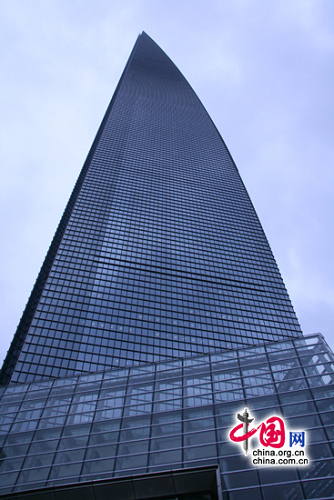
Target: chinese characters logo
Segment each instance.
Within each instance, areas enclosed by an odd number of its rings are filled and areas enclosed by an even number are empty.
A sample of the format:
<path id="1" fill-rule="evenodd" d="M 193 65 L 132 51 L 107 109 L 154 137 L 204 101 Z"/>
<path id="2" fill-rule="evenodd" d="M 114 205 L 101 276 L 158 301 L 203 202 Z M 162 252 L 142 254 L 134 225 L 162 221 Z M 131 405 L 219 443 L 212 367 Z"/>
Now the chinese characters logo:
<path id="1" fill-rule="evenodd" d="M 263 422 L 258 426 L 248 430 L 248 425 L 253 422 L 254 418 L 250 419 L 247 408 L 245 408 L 243 415 L 237 414 L 238 419 L 243 422 L 232 429 L 229 436 L 233 442 L 239 442 L 243 441 L 245 453 L 247 456 L 248 448 L 248 439 L 259 431 L 259 439 L 261 444 L 266 447 L 270 446 L 274 448 L 281 448 L 285 443 L 285 428 L 283 420 L 279 417 L 275 416 L 267 419 L 266 422 Z M 243 434 L 235 435 L 243 428 Z"/>
<path id="2" fill-rule="evenodd" d="M 309 461 L 305 456 L 305 452 L 299 448 L 305 448 L 305 431 L 287 431 L 284 419 L 278 416 L 272 416 L 261 422 L 257 425 L 254 425 L 255 418 L 252 418 L 246 407 L 243 412 L 236 415 L 237 420 L 241 422 L 230 430 L 229 434 L 229 438 L 232 442 L 241 444 L 246 457 L 250 448 L 250 439 L 256 436 L 262 448 L 252 449 L 253 465 L 307 465 Z M 285 439 L 288 434 L 290 439 Z"/>

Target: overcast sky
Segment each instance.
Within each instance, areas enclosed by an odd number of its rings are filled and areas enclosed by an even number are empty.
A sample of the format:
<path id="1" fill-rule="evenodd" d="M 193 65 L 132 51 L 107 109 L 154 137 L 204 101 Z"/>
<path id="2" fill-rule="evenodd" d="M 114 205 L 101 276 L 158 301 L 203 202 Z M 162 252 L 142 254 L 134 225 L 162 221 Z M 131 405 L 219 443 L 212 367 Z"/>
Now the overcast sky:
<path id="1" fill-rule="evenodd" d="M 155 40 L 180 69 L 200 98 L 224 139 L 238 167 L 271 245 L 304 333 L 322 332 L 332 349 L 334 345 L 334 265 L 333 261 L 334 229 L 334 97 L 334 0 L 176 0 L 0 0 L 0 86 L 1 145 L 0 150 L 0 363 L 5 355 L 64 208 L 138 34 L 144 30 Z"/>

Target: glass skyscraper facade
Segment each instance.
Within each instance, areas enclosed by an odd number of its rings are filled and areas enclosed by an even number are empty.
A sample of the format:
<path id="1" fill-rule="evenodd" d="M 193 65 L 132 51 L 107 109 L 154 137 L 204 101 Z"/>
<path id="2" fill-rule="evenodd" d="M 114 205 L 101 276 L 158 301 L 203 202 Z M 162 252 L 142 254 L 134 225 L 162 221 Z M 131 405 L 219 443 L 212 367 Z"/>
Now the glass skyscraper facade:
<path id="1" fill-rule="evenodd" d="M 260 499 L 330 498 L 334 492 L 333 463 L 333 355 L 321 336 L 303 337 L 289 298 L 268 243 L 236 167 L 220 135 L 190 85 L 165 53 L 144 33 L 139 36 L 78 179 L 38 277 L 1 370 L 2 410 L 0 444 L 0 494 L 7 498 L 66 498 L 75 494 L 82 499 L 119 498 L 189 498 Z M 311 464 L 306 468 L 273 469 L 253 467 L 228 438 L 228 429 L 235 425 L 235 414 L 246 406 L 251 409 L 257 420 L 275 412 L 307 431 Z M 201 484 L 196 484 L 195 477 L 202 477 Z"/>

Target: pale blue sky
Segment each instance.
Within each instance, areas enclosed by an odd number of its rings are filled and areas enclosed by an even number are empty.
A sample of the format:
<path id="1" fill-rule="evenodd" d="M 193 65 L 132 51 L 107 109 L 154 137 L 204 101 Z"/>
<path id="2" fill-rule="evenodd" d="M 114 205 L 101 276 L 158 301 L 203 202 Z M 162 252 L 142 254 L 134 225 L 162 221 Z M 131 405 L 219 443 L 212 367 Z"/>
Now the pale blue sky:
<path id="1" fill-rule="evenodd" d="M 199 96 L 227 144 L 249 192 L 272 248 L 301 324 L 304 333 L 322 332 L 334 348 L 334 265 L 333 261 L 334 183 L 334 97 L 334 2 L 330 0 L 177 0 L 29 0 L 0 0 L 0 86 L 1 145 L 0 174 L 0 205 L 2 216 L 0 222 L 0 363 L 5 355 L 59 220 L 104 113 L 138 34 L 144 30 L 154 39 L 177 65 Z"/>

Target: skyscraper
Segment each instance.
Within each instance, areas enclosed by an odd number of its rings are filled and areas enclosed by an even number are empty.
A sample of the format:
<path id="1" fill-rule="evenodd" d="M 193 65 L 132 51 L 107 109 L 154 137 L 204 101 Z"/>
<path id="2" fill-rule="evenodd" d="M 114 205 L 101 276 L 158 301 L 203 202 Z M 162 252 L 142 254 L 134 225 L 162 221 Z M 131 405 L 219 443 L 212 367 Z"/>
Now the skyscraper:
<path id="1" fill-rule="evenodd" d="M 327 478 L 334 468 L 326 423 L 331 408 L 326 402 L 333 379 L 333 356 L 321 338 L 304 339 L 268 242 L 234 163 L 220 135 L 189 84 L 163 51 L 144 32 L 137 40 L 61 220 L 1 370 L 3 417 L 2 461 L 0 467 L 4 495 L 33 490 L 35 495 L 68 494 L 63 485 L 73 483 L 72 492 L 100 497 L 97 488 L 132 488 L 137 498 L 203 493 L 219 498 L 220 480 L 215 467 L 221 466 L 223 495 L 227 498 L 244 498 L 251 490 L 252 498 L 273 498 L 270 487 L 294 498 L 313 498 L 308 491 L 317 473 Z M 225 436 L 228 428 L 233 426 L 236 412 L 248 403 L 260 418 L 270 410 L 296 416 L 295 401 L 300 401 L 301 411 L 312 415 L 305 425 L 313 426 L 320 455 L 311 477 L 294 469 L 284 473 L 284 485 L 281 471 L 259 471 L 245 462 Z M 137 474 L 136 484 L 159 484 L 152 494 L 145 490 L 140 496 L 130 476 Z M 160 489 L 165 480 L 174 483 L 174 490 Z M 103 479 L 108 482 L 88 486 L 85 482 Z M 194 472 L 203 482 L 194 487 Z"/>

